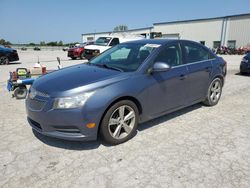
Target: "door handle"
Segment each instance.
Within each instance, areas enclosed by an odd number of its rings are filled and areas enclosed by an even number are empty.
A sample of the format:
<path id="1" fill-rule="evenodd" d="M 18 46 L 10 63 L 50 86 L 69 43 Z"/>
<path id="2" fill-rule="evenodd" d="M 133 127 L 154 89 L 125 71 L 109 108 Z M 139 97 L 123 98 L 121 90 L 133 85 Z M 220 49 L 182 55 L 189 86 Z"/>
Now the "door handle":
<path id="1" fill-rule="evenodd" d="M 180 80 L 182 80 L 186 79 L 187 76 L 183 74 L 181 75 L 180 76 Z"/>

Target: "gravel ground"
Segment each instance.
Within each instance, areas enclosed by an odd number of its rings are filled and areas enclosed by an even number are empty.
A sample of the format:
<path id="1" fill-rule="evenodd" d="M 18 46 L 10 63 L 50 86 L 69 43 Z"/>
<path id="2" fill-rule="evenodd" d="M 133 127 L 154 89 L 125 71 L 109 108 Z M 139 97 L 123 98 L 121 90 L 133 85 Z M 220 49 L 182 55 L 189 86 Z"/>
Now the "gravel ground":
<path id="1" fill-rule="evenodd" d="M 198 104 L 140 125 L 137 135 L 131 140 L 118 146 L 107 146 L 102 141 L 88 142 L 70 142 L 41 136 L 33 133 L 26 120 L 24 100 L 14 100 L 4 88 L 9 72 L 17 67 L 31 67 L 37 60 L 38 54 L 41 62 L 51 68 L 57 67 L 56 56 L 61 57 L 63 66 L 69 66 L 83 61 L 78 60 L 74 61 L 67 59 L 66 52 L 58 51 L 43 51 L 39 52 L 27 51 L 19 52 L 21 64 L 4 65 L 0 67 L 0 131 L 0 187 L 116 187 L 213 187 L 249 187 L 250 183 L 250 87 L 249 76 L 238 75 L 240 61 L 243 56 L 224 56 L 228 63 L 228 75 L 221 100 L 216 107 L 206 107 Z"/>

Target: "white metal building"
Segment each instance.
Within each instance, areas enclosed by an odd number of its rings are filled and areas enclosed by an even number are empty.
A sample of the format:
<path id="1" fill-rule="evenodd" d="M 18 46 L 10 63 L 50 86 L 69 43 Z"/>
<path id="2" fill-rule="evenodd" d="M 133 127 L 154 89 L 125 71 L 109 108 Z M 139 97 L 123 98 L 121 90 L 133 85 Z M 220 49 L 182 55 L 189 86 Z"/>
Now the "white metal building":
<path id="1" fill-rule="evenodd" d="M 154 23 L 152 27 L 135 29 L 126 31 L 127 33 L 134 34 L 143 34 L 147 38 L 156 38 L 156 36 L 163 38 L 178 39 L 185 39 L 197 41 L 202 43 L 211 48 L 215 48 L 220 45 L 233 47 L 250 46 L 250 13 L 248 14 L 233 15 L 229 16 L 212 18 L 191 20 L 180 21 L 170 22 Z M 99 36 L 108 35 L 113 32 L 102 32 L 100 33 L 92 33 L 82 34 L 82 40 L 84 41 L 97 39 Z"/>

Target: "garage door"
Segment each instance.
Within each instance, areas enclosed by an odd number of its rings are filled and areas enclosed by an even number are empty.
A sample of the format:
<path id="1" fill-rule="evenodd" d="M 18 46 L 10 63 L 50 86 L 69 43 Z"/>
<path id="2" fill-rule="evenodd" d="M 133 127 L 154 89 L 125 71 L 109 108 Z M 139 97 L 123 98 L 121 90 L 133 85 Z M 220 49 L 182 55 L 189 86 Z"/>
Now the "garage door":
<path id="1" fill-rule="evenodd" d="M 162 38 L 167 39 L 180 39 L 180 35 L 178 34 L 162 34 Z"/>

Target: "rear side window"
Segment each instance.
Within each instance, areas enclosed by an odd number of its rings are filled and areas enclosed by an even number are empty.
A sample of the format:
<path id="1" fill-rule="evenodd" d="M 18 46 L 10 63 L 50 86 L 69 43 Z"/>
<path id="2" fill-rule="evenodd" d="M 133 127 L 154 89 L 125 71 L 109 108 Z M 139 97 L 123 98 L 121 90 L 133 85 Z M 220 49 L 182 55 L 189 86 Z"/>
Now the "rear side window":
<path id="1" fill-rule="evenodd" d="M 208 60 L 212 58 L 214 58 L 214 57 L 208 50 L 201 46 L 193 43 L 184 43 L 184 48 L 186 56 L 186 63 L 192 63 L 202 61 Z"/>
<path id="2" fill-rule="evenodd" d="M 114 46 L 118 44 L 119 44 L 119 39 L 117 38 L 113 38 L 113 39 L 110 44 L 109 46 Z"/>

